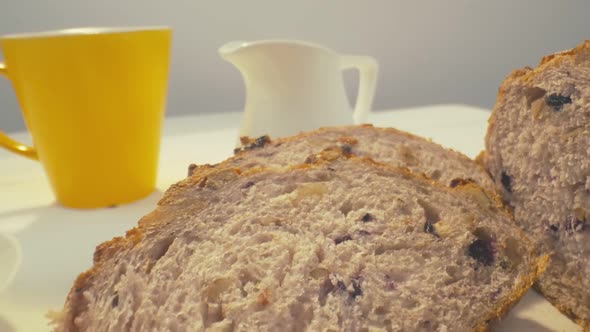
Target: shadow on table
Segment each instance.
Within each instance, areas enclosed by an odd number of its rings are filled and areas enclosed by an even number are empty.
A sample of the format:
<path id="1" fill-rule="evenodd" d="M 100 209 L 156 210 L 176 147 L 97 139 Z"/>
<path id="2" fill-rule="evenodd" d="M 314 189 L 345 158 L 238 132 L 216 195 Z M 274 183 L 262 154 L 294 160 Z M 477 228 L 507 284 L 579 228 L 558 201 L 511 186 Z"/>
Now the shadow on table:
<path id="1" fill-rule="evenodd" d="M 14 327 L 6 320 L 1 316 L 0 317 L 0 331 L 5 332 L 14 332 L 16 331 Z"/>
<path id="2" fill-rule="evenodd" d="M 511 317 L 501 322 L 501 324 L 497 323 L 492 323 L 489 330 L 495 332 L 505 331 L 506 332 L 519 331 L 528 332 L 526 331 L 535 332 L 554 332 L 554 330 L 548 328 L 534 321 L 525 318 L 517 317 Z"/>
<path id="3" fill-rule="evenodd" d="M 157 206 L 156 204 L 163 194 L 162 190 L 156 189 L 153 193 L 146 197 L 135 202 L 123 205 L 96 209 L 78 209 L 68 208 L 56 203 L 51 205 L 17 209 L 0 212 L 0 230 L 5 228 L 9 230 L 14 229 L 14 233 L 19 233 L 23 230 L 34 226 L 32 225 L 38 223 L 39 219 L 49 219 L 46 217 L 58 214 L 61 215 L 78 216 L 82 217 L 86 215 L 99 215 L 107 214 L 112 211 L 116 211 L 116 213 L 123 211 L 126 213 L 151 207 L 150 211 Z M 7 224 L 18 224 L 19 225 L 9 226 L 4 226 Z M 92 216 L 88 218 L 92 220 Z"/>
<path id="4" fill-rule="evenodd" d="M 494 321 L 490 326 L 490 330 L 495 332 L 500 331 L 536 331 L 544 332 L 565 331 L 581 331 L 575 328 L 575 324 L 569 321 L 569 319 L 561 314 L 556 309 L 552 307 L 548 310 L 542 310 L 546 314 L 551 314 L 550 311 L 554 310 L 557 321 L 551 321 L 551 328 L 543 325 L 537 321 L 519 316 L 530 310 L 535 310 L 533 307 L 541 305 L 545 305 L 550 306 L 542 296 L 533 289 L 530 289 L 512 309 L 506 317 L 499 321 Z M 567 327 L 556 331 L 555 326 L 559 326 L 563 324 L 567 324 Z"/>
<path id="5" fill-rule="evenodd" d="M 22 263 L 13 282 L 6 290 L 6 296 L 27 306 L 31 303 L 47 306 L 47 310 L 60 308 L 77 275 L 92 266 L 94 252 L 97 245 L 118 236 L 124 236 L 126 231 L 134 227 L 141 218 L 155 208 L 162 195 L 162 191 L 156 191 L 149 196 L 136 202 L 112 208 L 85 210 L 69 209 L 56 204 L 43 207 L 11 211 L 0 214 L 0 220 L 31 220 L 24 228 L 18 230 L 15 235 L 22 248 Z M 0 331 L 4 331 L 0 324 Z"/>

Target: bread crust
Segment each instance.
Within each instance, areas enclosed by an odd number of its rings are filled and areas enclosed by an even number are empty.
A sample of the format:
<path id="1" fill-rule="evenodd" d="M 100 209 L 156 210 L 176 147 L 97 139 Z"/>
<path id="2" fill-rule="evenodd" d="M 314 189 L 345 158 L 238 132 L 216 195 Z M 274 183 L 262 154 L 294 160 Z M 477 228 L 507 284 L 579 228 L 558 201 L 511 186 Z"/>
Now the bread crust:
<path id="1" fill-rule="evenodd" d="M 521 279 L 513 292 L 504 298 L 501 304 L 494 313 L 489 315 L 476 326 L 475 331 L 487 331 L 490 323 L 495 320 L 499 320 L 506 315 L 513 306 L 517 304 L 524 294 L 531 288 L 538 276 L 542 274 L 546 268 L 549 260 L 549 256 L 545 255 L 537 259 L 534 266 L 535 270 L 529 275 Z"/>
<path id="2" fill-rule="evenodd" d="M 269 138 L 269 143 L 274 143 L 279 144 L 293 141 L 302 140 L 306 138 L 317 134 L 335 129 L 345 131 L 354 130 L 354 128 L 372 128 L 372 129 L 390 133 L 393 135 L 400 135 L 412 140 L 416 140 L 437 145 L 445 150 L 453 152 L 460 159 L 464 162 L 470 162 L 474 161 L 462 153 L 453 149 L 444 147 L 436 143 L 429 139 L 420 136 L 414 135 L 408 132 L 389 127 L 376 127 L 371 124 L 362 124 L 360 125 L 333 127 L 322 127 L 316 130 L 307 132 L 303 132 L 293 136 L 273 140 Z M 226 162 L 230 162 L 241 155 L 244 151 L 238 153 L 234 156 L 229 158 Z M 242 137 L 242 142 L 252 142 L 255 138 L 246 137 Z M 477 166 L 482 172 L 487 173 L 487 169 L 482 165 L 477 164 Z"/>
<path id="3" fill-rule="evenodd" d="M 590 55 L 590 40 L 586 40 L 574 48 L 554 53 L 543 57 L 536 68 L 526 67 L 515 70 L 508 75 L 506 77 L 500 86 L 498 91 L 496 103 L 493 111 L 488 121 L 488 127 L 485 140 L 488 147 L 491 141 L 493 133 L 496 129 L 497 124 L 496 120 L 498 113 L 502 107 L 508 87 L 517 84 L 529 84 L 533 82 L 536 77 L 550 68 L 560 66 L 564 61 L 577 60 L 579 55 L 585 52 Z M 590 322 L 582 319 L 574 314 L 571 309 L 565 306 L 557 299 L 546 294 L 536 283 L 533 287 L 540 293 L 555 307 L 562 313 L 572 319 L 586 331 L 590 331 Z M 489 169 L 488 158 L 488 151 L 484 151 L 476 158 L 476 162 L 484 166 Z M 546 261 L 545 265 L 549 264 Z"/>
<path id="4" fill-rule="evenodd" d="M 283 169 L 263 168 L 250 169 L 244 172 L 235 168 L 224 168 L 225 162 L 213 167 L 200 167 L 189 177 L 170 187 L 158 203 L 158 207 L 139 221 L 137 226 L 128 231 L 124 237 L 116 237 L 97 246 L 92 267 L 78 276 L 67 297 L 63 312 L 53 323 L 65 328 L 57 331 L 73 331 L 74 321 L 77 315 L 84 310 L 85 306 L 82 293 L 91 286 L 95 279 L 104 268 L 108 260 L 132 247 L 141 244 L 144 234 L 154 227 L 162 227 L 161 218 L 157 218 L 159 213 L 165 213 L 166 207 L 178 204 L 184 187 L 198 186 L 208 179 L 220 180 L 219 186 L 232 181 L 240 177 L 249 176 L 264 172 L 288 172 L 292 170 L 316 168 L 341 158 L 348 159 L 353 162 L 365 163 L 421 181 L 426 182 L 448 192 L 465 192 L 469 193 L 475 190 L 483 192 L 490 200 L 491 208 L 512 217 L 511 211 L 505 208 L 499 195 L 488 191 L 476 184 L 470 183 L 452 188 L 444 185 L 423 175 L 411 173 L 408 169 L 400 168 L 387 164 L 380 163 L 366 157 L 359 157 L 336 150 L 318 152 L 313 162 L 306 164 L 290 166 Z M 508 311 L 530 287 L 538 276 L 544 269 L 547 263 L 547 256 L 532 255 L 533 267 L 530 274 L 519 280 L 512 293 L 508 294 L 492 312 L 482 315 L 482 319 L 473 327 L 473 331 L 486 331 L 490 322 L 505 315 Z M 524 233 L 520 231 L 519 239 L 526 240 Z"/>
<path id="5" fill-rule="evenodd" d="M 568 59 L 574 58 L 581 52 L 590 50 L 590 40 L 585 40 L 584 42 L 574 48 L 554 53 L 543 57 L 536 68 L 526 67 L 520 69 L 516 69 L 506 76 L 499 88 L 497 95 L 495 107 L 488 121 L 488 128 L 485 139 L 486 143 L 490 139 L 491 133 L 494 129 L 496 124 L 496 109 L 504 98 L 507 87 L 515 82 L 515 81 L 530 82 L 540 73 L 544 71 L 549 67 L 553 67 L 557 66 L 562 62 Z"/>

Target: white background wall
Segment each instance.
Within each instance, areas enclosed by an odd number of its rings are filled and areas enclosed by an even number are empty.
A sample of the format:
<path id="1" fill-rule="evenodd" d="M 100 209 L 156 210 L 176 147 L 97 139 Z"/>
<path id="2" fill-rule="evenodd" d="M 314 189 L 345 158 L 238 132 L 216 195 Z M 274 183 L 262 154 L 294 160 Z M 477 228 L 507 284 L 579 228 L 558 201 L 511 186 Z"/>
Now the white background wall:
<path id="1" fill-rule="evenodd" d="M 502 0 L 486 1 L 466 0 L 364 1 L 358 0 L 342 1 L 300 0 L 294 1 L 260 0 L 237 1 L 161 0 L 108 0 L 92 1 L 70 0 L 0 0 L 0 34 L 87 26 L 171 25 L 175 31 L 167 115 L 241 109 L 244 97 L 242 82 L 238 72 L 229 64 L 220 59 L 215 50 L 226 41 L 277 38 L 294 38 L 315 41 L 342 52 L 373 55 L 380 62 L 381 70 L 375 108 L 380 109 L 449 102 L 491 107 L 495 100 L 498 85 L 508 72 L 519 67 L 536 64 L 542 55 L 572 47 L 585 39 L 590 39 L 590 0 Z M 9 83 L 0 78 L 0 130 L 20 130 L 23 125 L 17 102 Z M 353 92 L 355 80 L 347 76 L 348 89 Z"/>

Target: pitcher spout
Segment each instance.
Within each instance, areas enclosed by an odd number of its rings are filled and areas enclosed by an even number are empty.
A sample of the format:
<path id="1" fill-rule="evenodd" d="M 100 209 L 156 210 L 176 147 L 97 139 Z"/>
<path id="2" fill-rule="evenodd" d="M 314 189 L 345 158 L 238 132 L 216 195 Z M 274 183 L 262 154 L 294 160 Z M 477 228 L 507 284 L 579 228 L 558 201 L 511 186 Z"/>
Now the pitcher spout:
<path id="1" fill-rule="evenodd" d="M 245 41 L 232 41 L 225 44 L 218 49 L 218 52 L 223 59 L 232 63 L 234 62 L 237 54 L 239 54 L 242 49 L 248 45 L 249 44 Z"/>

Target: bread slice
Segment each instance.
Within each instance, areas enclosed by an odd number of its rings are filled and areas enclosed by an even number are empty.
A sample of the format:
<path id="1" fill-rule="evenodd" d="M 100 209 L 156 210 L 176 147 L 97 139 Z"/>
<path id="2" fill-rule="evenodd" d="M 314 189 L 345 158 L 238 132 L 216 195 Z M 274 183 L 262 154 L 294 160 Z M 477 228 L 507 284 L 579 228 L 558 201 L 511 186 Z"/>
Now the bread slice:
<path id="1" fill-rule="evenodd" d="M 286 331 L 461 331 L 485 329 L 487 322 L 499 316 L 525 292 L 542 269 L 546 260 L 535 255 L 532 244 L 515 224 L 495 196 L 470 183 L 451 188 L 366 159 L 345 156 L 335 149 L 315 156 L 310 164 L 280 170 L 252 169 L 243 173 L 234 168 L 197 169 L 194 175 L 169 188 L 155 211 L 146 216 L 124 237 L 114 239 L 99 246 L 95 254 L 93 267 L 79 276 L 67 298 L 62 314 L 56 322 L 58 331 Z"/>
<path id="2" fill-rule="evenodd" d="M 273 140 L 266 136 L 254 139 L 246 137 L 242 139 L 243 147 L 236 150 L 236 156 L 225 162 L 224 166 L 232 166 L 244 169 L 256 167 L 279 167 L 304 163 L 309 155 L 326 149 L 339 148 L 345 152 L 365 157 L 369 157 L 379 162 L 406 168 L 417 174 L 423 174 L 446 185 L 456 185 L 460 182 L 473 181 L 489 190 L 494 190 L 495 185 L 485 169 L 461 153 L 447 149 L 433 142 L 411 134 L 391 128 L 377 128 L 370 125 L 330 127 L 303 133 L 295 136 Z M 192 165 L 189 172 L 195 169 L 197 165 Z"/>
<path id="3" fill-rule="evenodd" d="M 552 254 L 550 266 L 537 283 L 538 288 L 555 306 L 590 331 L 590 41 L 586 41 L 575 49 L 545 57 L 536 69 L 526 68 L 512 72 L 502 84 L 494 110 L 490 119 L 486 142 L 487 155 L 481 156 L 506 199 L 514 209 L 515 219 L 535 239 L 540 250 Z"/>

